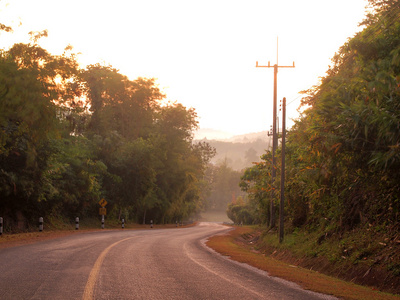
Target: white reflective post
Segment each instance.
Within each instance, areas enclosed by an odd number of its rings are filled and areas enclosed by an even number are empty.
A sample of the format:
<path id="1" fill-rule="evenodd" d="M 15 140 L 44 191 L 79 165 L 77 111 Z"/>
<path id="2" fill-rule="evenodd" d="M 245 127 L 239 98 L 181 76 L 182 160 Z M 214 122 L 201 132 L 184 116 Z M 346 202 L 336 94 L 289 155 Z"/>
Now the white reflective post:
<path id="1" fill-rule="evenodd" d="M 39 220 L 39 231 L 42 232 L 43 230 L 43 217 L 40 217 Z"/>

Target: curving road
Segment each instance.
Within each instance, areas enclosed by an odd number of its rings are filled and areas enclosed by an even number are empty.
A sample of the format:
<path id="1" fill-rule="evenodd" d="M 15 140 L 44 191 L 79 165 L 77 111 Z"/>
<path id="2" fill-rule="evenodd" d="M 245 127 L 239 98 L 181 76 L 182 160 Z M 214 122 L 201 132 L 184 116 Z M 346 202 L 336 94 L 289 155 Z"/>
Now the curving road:
<path id="1" fill-rule="evenodd" d="M 113 231 L 86 233 L 24 246 L 0 249 L 0 299 L 215 299 L 334 299 L 331 297 L 303 290 L 294 284 L 269 276 L 264 272 L 246 265 L 234 262 L 214 252 L 205 246 L 204 242 L 207 237 L 230 230 L 228 227 L 214 223 L 202 223 L 192 228 Z"/>

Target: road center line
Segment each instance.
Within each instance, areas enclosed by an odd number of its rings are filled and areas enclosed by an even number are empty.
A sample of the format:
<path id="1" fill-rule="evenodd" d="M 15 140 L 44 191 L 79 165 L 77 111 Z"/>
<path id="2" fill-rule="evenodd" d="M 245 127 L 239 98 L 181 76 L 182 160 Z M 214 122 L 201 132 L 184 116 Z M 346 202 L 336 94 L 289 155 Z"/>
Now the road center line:
<path id="1" fill-rule="evenodd" d="M 100 270 L 100 269 L 105 257 L 110 250 L 115 246 L 122 242 L 133 238 L 134 237 L 130 237 L 119 241 L 114 243 L 109 246 L 100 254 L 95 263 L 89 275 L 88 280 L 85 287 L 84 293 L 82 299 L 85 300 L 89 300 L 94 299 L 94 292 L 95 284 L 97 280 Z"/>

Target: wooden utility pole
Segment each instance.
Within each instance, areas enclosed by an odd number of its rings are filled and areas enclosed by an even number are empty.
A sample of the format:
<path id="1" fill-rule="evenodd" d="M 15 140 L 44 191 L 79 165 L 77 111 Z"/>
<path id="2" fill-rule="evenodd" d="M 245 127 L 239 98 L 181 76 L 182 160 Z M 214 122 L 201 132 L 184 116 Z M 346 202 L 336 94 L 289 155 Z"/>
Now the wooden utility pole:
<path id="1" fill-rule="evenodd" d="M 284 236 L 284 194 L 285 172 L 285 150 L 286 128 L 286 99 L 284 96 L 282 103 L 282 129 L 281 158 L 281 184 L 280 205 L 280 210 L 279 237 L 279 242 L 282 243 Z"/>
<path id="2" fill-rule="evenodd" d="M 273 125 L 272 129 L 273 133 L 273 141 L 272 158 L 271 189 L 272 187 L 270 206 L 270 227 L 273 228 L 276 226 L 275 213 L 275 207 L 274 203 L 275 195 L 275 189 L 274 185 L 276 174 L 276 163 L 275 152 L 277 148 L 278 142 L 277 129 L 276 131 L 277 125 L 277 78 L 278 68 L 295 68 L 295 63 L 291 66 L 278 66 L 278 38 L 277 40 L 277 63 L 273 66 L 271 66 L 269 61 L 267 66 L 262 66 L 258 65 L 258 60 L 256 63 L 256 67 L 270 68 L 273 67 L 274 69 L 274 81 L 273 104 Z"/>

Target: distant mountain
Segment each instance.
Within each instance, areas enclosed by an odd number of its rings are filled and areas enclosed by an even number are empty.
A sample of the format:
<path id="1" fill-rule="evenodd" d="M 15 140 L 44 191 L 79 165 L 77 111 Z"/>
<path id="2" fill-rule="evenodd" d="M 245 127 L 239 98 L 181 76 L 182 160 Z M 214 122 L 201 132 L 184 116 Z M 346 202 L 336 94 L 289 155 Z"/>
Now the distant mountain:
<path id="1" fill-rule="evenodd" d="M 268 136 L 267 131 L 264 132 L 252 133 L 229 137 L 224 139 L 210 138 L 211 134 L 201 139 L 195 139 L 198 141 L 207 141 L 212 146 L 216 148 L 217 153 L 211 162 L 217 164 L 226 160 L 230 167 L 236 170 L 241 170 L 248 167 L 251 167 L 253 162 L 257 162 L 261 161 L 260 156 L 264 154 L 266 150 L 272 146 L 272 138 Z M 210 133 L 217 133 L 218 131 L 211 130 Z M 218 134 L 214 135 L 218 137 Z"/>
<path id="2" fill-rule="evenodd" d="M 195 140 L 201 140 L 205 139 L 210 140 L 224 140 L 229 138 L 233 136 L 233 134 L 231 133 L 226 132 L 218 130 L 206 128 L 204 129 L 201 128 L 195 132 Z"/>
<path id="3" fill-rule="evenodd" d="M 267 131 L 258 132 L 254 133 L 248 133 L 240 135 L 234 135 L 231 133 L 213 129 L 206 128 L 204 129 L 200 129 L 195 132 L 194 140 L 201 140 L 205 139 L 210 140 L 214 140 L 230 142 L 236 142 L 245 143 L 258 140 L 259 139 L 264 140 L 268 139 Z"/>
<path id="4" fill-rule="evenodd" d="M 266 131 L 261 131 L 263 132 L 251 133 L 241 135 L 237 135 L 230 138 L 224 141 L 226 141 L 238 143 L 244 143 L 253 142 L 259 140 L 265 140 L 265 141 L 269 140 L 268 132 Z"/>

